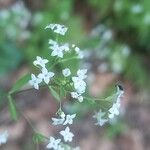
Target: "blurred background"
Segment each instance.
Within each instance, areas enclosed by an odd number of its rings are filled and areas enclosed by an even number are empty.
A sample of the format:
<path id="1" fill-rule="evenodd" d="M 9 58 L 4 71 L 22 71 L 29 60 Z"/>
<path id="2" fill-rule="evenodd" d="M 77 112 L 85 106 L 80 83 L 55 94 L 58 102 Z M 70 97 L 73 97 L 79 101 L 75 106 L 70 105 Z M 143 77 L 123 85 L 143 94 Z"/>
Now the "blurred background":
<path id="1" fill-rule="evenodd" d="M 89 93 L 93 96 L 99 97 L 107 95 L 114 89 L 114 85 L 118 82 L 122 84 L 125 90 L 125 95 L 123 99 L 121 113 L 120 117 L 109 125 L 102 127 L 95 126 L 92 117 L 92 112 L 88 111 L 86 104 L 81 106 L 75 105 L 71 103 L 65 103 L 65 109 L 68 111 L 76 111 L 80 112 L 81 116 L 72 127 L 75 137 L 73 146 L 78 145 L 84 150 L 150 150 L 150 92 L 150 82 L 149 78 L 150 72 L 150 1 L 148 0 L 71 0 L 0 0 L 0 131 L 7 129 L 10 134 L 9 140 L 7 144 L 0 147 L 3 150 L 33 150 L 37 148 L 32 141 L 32 131 L 25 120 L 21 116 L 17 122 L 12 121 L 8 111 L 7 100 L 5 96 L 16 80 L 33 69 L 32 63 L 37 55 L 48 57 L 48 39 L 55 36 L 44 30 L 45 26 L 50 23 L 57 23 L 64 24 L 69 27 L 68 33 L 63 40 L 80 46 L 83 51 L 84 57 L 81 62 L 72 61 L 68 64 L 74 68 L 80 67 L 89 69 L 88 75 L 89 89 Z M 38 91 L 32 90 L 19 93 L 15 95 L 16 103 L 23 112 L 32 122 L 38 131 L 48 136 L 57 134 L 58 128 L 54 128 L 50 123 L 50 119 L 55 113 L 58 107 L 57 103 L 51 96 L 47 90 Z M 40 150 L 44 150 L 46 145 L 40 144 Z"/>

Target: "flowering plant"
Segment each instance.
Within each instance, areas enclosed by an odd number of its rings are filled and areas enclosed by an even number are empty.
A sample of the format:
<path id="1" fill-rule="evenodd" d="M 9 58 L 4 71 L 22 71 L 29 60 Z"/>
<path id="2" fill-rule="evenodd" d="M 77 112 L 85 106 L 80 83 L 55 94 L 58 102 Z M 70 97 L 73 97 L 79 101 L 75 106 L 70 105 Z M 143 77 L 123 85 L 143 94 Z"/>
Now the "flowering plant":
<path id="1" fill-rule="evenodd" d="M 70 147 L 67 143 L 72 142 L 74 135 L 71 131 L 70 127 L 73 123 L 77 115 L 78 117 L 78 112 L 74 112 L 73 114 L 68 114 L 64 109 L 61 101 L 65 98 L 72 98 L 76 102 L 77 102 L 83 106 L 82 102 L 90 102 L 93 107 L 90 107 L 98 110 L 93 117 L 97 120 L 96 125 L 102 126 L 117 115 L 119 115 L 120 101 L 121 97 L 124 92 L 122 86 L 117 85 L 117 92 L 110 96 L 104 99 L 100 99 L 92 98 L 86 94 L 87 85 L 86 81 L 88 70 L 86 69 L 78 69 L 74 71 L 70 68 L 61 66 L 62 63 L 67 62 L 74 59 L 82 59 L 84 55 L 83 54 L 79 47 L 74 44 L 63 43 L 59 43 L 58 37 L 65 35 L 68 29 L 66 26 L 58 24 L 51 24 L 45 27 L 46 30 L 50 30 L 57 34 L 57 40 L 49 39 L 48 43 L 50 51 L 49 54 L 54 58 L 52 63 L 48 62 L 51 61 L 41 56 L 37 56 L 35 62 L 34 60 L 33 65 L 37 67 L 40 73 L 36 74 L 28 74 L 23 77 L 19 80 L 16 83 L 10 91 L 8 95 L 9 106 L 11 115 L 14 120 L 17 120 L 17 113 L 18 109 L 21 112 L 19 108 L 16 108 L 15 102 L 13 99 L 13 94 L 19 92 L 25 84 L 30 83 L 28 84 L 37 90 L 43 87 L 48 88 L 51 94 L 58 102 L 60 104 L 57 112 L 56 113 L 56 117 L 51 117 L 52 125 L 57 126 L 65 126 L 64 130 L 58 131 L 61 138 L 55 139 L 55 137 L 50 136 L 49 138 L 42 134 L 36 131 L 33 126 L 25 116 L 21 113 L 22 116 L 26 119 L 29 124 L 33 128 L 34 134 L 33 138 L 35 143 L 43 142 L 47 142 L 46 149 L 62 150 L 81 149 L 78 147 L 74 148 Z M 9 134 L 7 134 L 0 136 L 0 143 L 5 143 Z M 106 104 L 106 108 L 105 112 L 103 111 L 102 102 Z"/>

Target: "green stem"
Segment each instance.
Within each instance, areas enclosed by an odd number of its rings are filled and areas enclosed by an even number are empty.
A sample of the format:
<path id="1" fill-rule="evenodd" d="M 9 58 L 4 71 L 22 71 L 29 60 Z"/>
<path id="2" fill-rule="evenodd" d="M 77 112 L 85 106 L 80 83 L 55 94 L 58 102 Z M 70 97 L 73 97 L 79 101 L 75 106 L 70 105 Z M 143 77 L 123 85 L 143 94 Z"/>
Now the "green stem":
<path id="1" fill-rule="evenodd" d="M 80 59 L 77 57 L 72 57 L 70 58 L 64 59 L 56 62 L 54 63 L 53 64 L 50 68 L 51 69 L 56 65 L 60 63 L 66 62 L 73 59 Z"/>

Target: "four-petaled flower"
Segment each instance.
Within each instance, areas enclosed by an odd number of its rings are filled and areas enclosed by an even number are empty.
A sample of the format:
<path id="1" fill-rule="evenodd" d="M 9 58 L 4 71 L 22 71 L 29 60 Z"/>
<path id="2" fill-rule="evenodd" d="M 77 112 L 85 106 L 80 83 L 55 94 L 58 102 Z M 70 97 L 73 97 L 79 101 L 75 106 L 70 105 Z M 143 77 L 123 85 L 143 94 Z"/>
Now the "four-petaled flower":
<path id="1" fill-rule="evenodd" d="M 85 92 L 86 87 L 86 83 L 79 77 L 72 77 L 72 80 L 74 84 L 74 87 L 77 92 L 77 93 L 81 94 Z"/>
<path id="2" fill-rule="evenodd" d="M 83 102 L 83 96 L 82 95 L 77 93 L 78 92 L 71 92 L 71 97 L 76 99 L 80 102 Z"/>
<path id="3" fill-rule="evenodd" d="M 64 123 L 65 119 L 66 118 L 52 118 L 53 123 L 51 124 L 56 125 L 60 125 Z"/>
<path id="4" fill-rule="evenodd" d="M 50 47 L 49 45 L 49 47 L 52 51 L 51 56 L 57 56 L 61 58 L 63 58 L 64 52 L 65 50 L 65 52 L 69 51 L 69 45 L 66 43 L 62 45 L 60 45 L 55 41 L 50 39 L 49 42 Z"/>
<path id="5" fill-rule="evenodd" d="M 43 80 L 44 80 L 45 83 L 48 84 L 50 80 L 54 75 L 54 73 L 52 72 L 47 72 L 49 71 L 45 68 L 42 68 L 42 73 L 39 74 L 38 77 L 39 78 Z"/>
<path id="6" fill-rule="evenodd" d="M 109 116 L 107 116 L 111 119 L 114 118 L 115 115 L 119 115 L 119 107 L 118 103 L 114 103 L 113 105 L 109 110 Z"/>
<path id="7" fill-rule="evenodd" d="M 79 69 L 77 72 L 78 77 L 83 80 L 84 79 L 87 77 L 86 72 L 87 74 L 87 69 Z"/>
<path id="8" fill-rule="evenodd" d="M 66 69 L 62 70 L 63 75 L 66 77 L 70 76 L 71 74 L 71 72 L 69 68 L 64 68 Z"/>
<path id="9" fill-rule="evenodd" d="M 64 123 L 63 124 L 63 125 L 72 124 L 73 122 L 73 120 L 76 116 L 76 114 L 72 114 L 74 115 L 66 115 L 66 119 Z"/>
<path id="10" fill-rule="evenodd" d="M 4 133 L 0 133 L 0 147 L 1 145 L 6 143 L 8 139 L 8 132 L 6 131 L 2 132 Z"/>
<path id="11" fill-rule="evenodd" d="M 66 26 L 58 24 L 50 24 L 46 26 L 45 29 L 51 28 L 50 29 L 52 30 L 56 33 L 63 35 L 65 35 L 65 34 L 68 29 Z"/>
<path id="12" fill-rule="evenodd" d="M 57 150 L 61 141 L 61 139 L 56 139 L 52 137 L 50 137 L 49 142 L 49 144 L 45 147 L 48 149 L 54 148 L 52 149 Z"/>
<path id="13" fill-rule="evenodd" d="M 35 61 L 33 63 L 36 67 L 37 65 L 42 66 L 40 67 L 45 68 L 45 64 L 49 62 L 48 61 L 47 59 L 40 58 L 42 57 L 37 56 Z"/>
<path id="14" fill-rule="evenodd" d="M 31 74 L 31 80 L 29 82 L 30 85 L 34 87 L 34 88 L 38 90 L 39 89 L 39 85 L 42 81 L 43 80 L 37 77 L 33 74 Z"/>
<path id="15" fill-rule="evenodd" d="M 60 133 L 63 137 L 65 142 L 69 141 L 70 142 L 71 142 L 74 135 L 71 131 L 70 133 L 70 128 L 68 127 L 66 127 L 66 129 L 62 131 L 60 131 Z"/>
<path id="16" fill-rule="evenodd" d="M 97 111 L 93 117 L 94 118 L 98 119 L 97 120 L 97 123 L 94 124 L 97 125 L 103 126 L 108 120 L 104 118 L 102 117 L 104 117 L 106 113 L 101 111 L 100 109 L 98 113 Z"/>

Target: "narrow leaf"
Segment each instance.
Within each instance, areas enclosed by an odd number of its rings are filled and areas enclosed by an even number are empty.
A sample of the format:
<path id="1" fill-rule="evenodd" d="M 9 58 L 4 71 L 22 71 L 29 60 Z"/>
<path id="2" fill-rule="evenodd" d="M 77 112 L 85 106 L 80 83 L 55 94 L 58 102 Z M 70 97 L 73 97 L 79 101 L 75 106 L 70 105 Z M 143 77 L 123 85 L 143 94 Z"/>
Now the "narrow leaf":
<path id="1" fill-rule="evenodd" d="M 18 114 L 16 108 L 15 103 L 10 95 L 8 95 L 9 109 L 9 110 L 11 117 L 13 120 L 17 120 L 18 118 Z"/>
<path id="2" fill-rule="evenodd" d="M 43 135 L 40 133 L 35 133 L 33 136 L 33 142 L 35 143 L 39 143 L 44 142 L 47 138 Z"/>
<path id="3" fill-rule="evenodd" d="M 20 79 L 16 82 L 12 88 L 9 93 L 11 94 L 18 91 L 19 90 L 26 84 L 27 84 L 27 83 L 30 79 L 30 74 L 27 74 L 25 75 Z"/>

